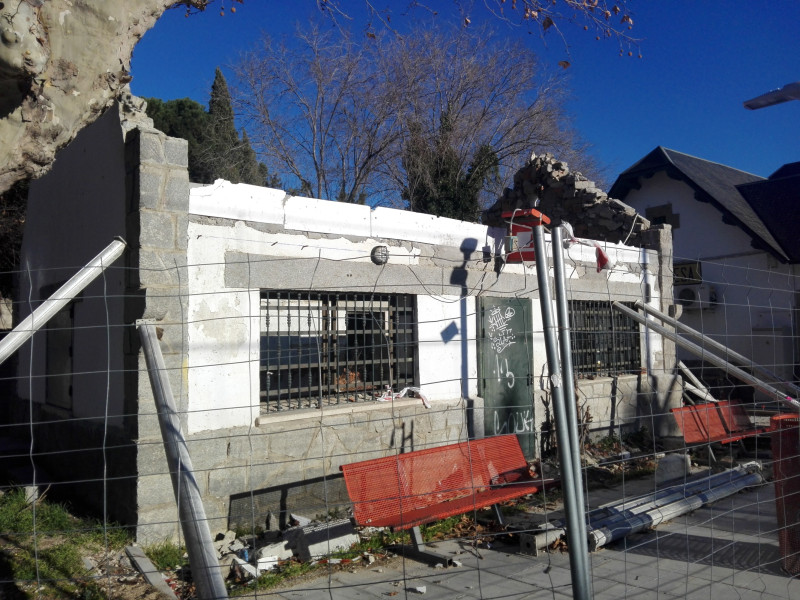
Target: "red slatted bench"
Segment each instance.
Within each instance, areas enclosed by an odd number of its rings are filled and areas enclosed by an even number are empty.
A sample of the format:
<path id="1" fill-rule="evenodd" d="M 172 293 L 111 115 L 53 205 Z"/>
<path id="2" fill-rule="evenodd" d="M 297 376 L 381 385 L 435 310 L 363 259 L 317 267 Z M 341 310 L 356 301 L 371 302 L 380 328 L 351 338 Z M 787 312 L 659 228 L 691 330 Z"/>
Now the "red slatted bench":
<path id="1" fill-rule="evenodd" d="M 424 547 L 418 526 L 441 519 L 494 505 L 498 518 L 502 521 L 497 505 L 502 502 L 541 491 L 546 481 L 533 478 L 515 435 L 503 435 L 384 457 L 341 466 L 349 496 L 353 504 L 354 520 L 358 526 L 390 527 L 394 530 L 410 530 L 414 550 L 418 557 L 431 562 L 448 564 L 449 560 Z"/>
<path id="2" fill-rule="evenodd" d="M 766 432 L 768 427 L 755 427 L 741 404 L 725 401 L 719 401 L 671 409 L 682 432 L 685 440 L 689 444 L 718 442 L 723 444 L 737 441 Z"/>

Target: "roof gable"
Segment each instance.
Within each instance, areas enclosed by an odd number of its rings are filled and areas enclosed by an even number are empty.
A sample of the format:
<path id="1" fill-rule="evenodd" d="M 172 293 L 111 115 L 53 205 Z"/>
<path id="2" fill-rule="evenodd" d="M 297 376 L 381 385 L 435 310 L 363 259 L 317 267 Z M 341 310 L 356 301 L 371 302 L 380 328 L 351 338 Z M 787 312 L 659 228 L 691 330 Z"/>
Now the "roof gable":
<path id="1" fill-rule="evenodd" d="M 781 168 L 767 180 L 739 185 L 739 191 L 773 235 L 792 262 L 800 263 L 800 238 L 797 234 L 797 225 L 800 221 L 800 168 L 792 169 L 793 166 L 800 167 L 800 163 L 794 163 Z M 787 174 L 796 173 L 792 175 L 775 177 L 779 173 Z"/>
<path id="2" fill-rule="evenodd" d="M 697 200 L 710 203 L 718 208 L 723 214 L 723 222 L 737 226 L 751 237 L 753 246 L 770 252 L 784 262 L 790 259 L 786 252 L 767 226 L 737 187 L 767 181 L 762 177 L 723 165 L 659 146 L 620 175 L 609 192 L 610 196 L 624 200 L 631 190 L 641 188 L 641 178 L 648 178 L 658 172 L 665 171 L 670 177 L 684 182 L 693 189 Z"/>

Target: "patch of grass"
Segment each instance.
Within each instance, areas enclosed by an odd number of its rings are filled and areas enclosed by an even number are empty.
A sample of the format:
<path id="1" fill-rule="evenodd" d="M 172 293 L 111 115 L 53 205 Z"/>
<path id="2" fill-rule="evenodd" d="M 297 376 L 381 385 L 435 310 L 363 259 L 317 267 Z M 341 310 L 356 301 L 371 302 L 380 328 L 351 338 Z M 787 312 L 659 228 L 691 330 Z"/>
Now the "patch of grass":
<path id="1" fill-rule="evenodd" d="M 96 520 L 87 519 L 83 521 L 85 527 L 80 533 L 76 541 L 80 544 L 84 544 L 97 547 L 107 547 L 113 550 L 119 550 L 132 543 L 133 539 L 131 533 L 128 529 L 118 525 L 110 524 L 105 525 L 101 522 Z"/>
<path id="2" fill-rule="evenodd" d="M 320 565 L 313 565 L 310 563 L 300 563 L 293 561 L 289 561 L 276 569 L 264 573 L 256 580 L 246 585 L 239 588 L 231 589 L 229 596 L 234 597 L 241 596 L 246 594 L 249 595 L 255 590 L 263 591 L 277 586 L 318 569 Z"/>
<path id="3" fill-rule="evenodd" d="M 455 530 L 465 517 L 461 515 L 450 517 L 419 527 L 425 542 L 437 539 L 441 539 Z"/>
<path id="4" fill-rule="evenodd" d="M 264 528 L 258 525 L 254 527 L 239 525 L 233 530 L 237 538 L 260 537 L 264 532 Z"/>
<path id="5" fill-rule="evenodd" d="M 612 453 L 621 451 L 622 446 L 620 438 L 613 434 L 599 439 L 594 445 L 602 452 Z"/>
<path id="6" fill-rule="evenodd" d="M 0 531 L 4 534 L 30 534 L 34 532 L 34 525 L 37 533 L 45 534 L 68 531 L 75 528 L 78 520 L 71 516 L 64 506 L 43 501 L 43 498 L 34 503 L 29 502 L 24 489 L 17 488 L 11 490 L 0 497 Z"/>
<path id="7" fill-rule="evenodd" d="M 547 510 L 554 508 L 554 505 L 563 501 L 563 493 L 560 487 L 553 487 L 537 493 L 524 502 L 523 509 L 541 509 L 543 508 Z"/>
<path id="8" fill-rule="evenodd" d="M 87 579 L 81 556 L 102 548 L 118 549 L 130 542 L 131 537 L 126 529 L 112 525 L 104 527 L 96 520 L 75 518 L 64 505 L 47 501 L 44 494 L 35 503 L 28 500 L 24 489 L 12 489 L 0 496 L 0 534 L 4 542 L 3 551 L 7 558 L 11 577 L 23 590 L 30 587 L 31 594 L 41 598 L 79 596 L 85 598 L 103 598 L 103 593 L 91 579 Z"/>
<path id="9" fill-rule="evenodd" d="M 183 558 L 186 552 L 186 548 L 171 542 L 166 541 L 159 544 L 152 545 L 143 549 L 145 553 L 157 569 L 162 570 L 174 569 L 187 563 L 187 559 Z"/>

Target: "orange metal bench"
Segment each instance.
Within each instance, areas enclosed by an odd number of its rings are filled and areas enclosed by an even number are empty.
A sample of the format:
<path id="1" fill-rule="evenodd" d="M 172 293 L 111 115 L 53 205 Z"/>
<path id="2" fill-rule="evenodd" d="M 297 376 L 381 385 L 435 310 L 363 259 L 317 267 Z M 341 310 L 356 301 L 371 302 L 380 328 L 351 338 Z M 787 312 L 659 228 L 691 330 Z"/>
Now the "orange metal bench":
<path id="1" fill-rule="evenodd" d="M 447 564 L 448 559 L 425 549 L 418 526 L 437 520 L 494 505 L 498 519 L 503 522 L 496 504 L 542 490 L 546 481 L 533 478 L 515 435 L 504 435 L 394 455 L 341 466 L 349 496 L 353 504 L 354 520 L 360 526 L 390 527 L 395 530 L 412 529 L 412 541 L 416 551 L 422 558 Z"/>
<path id="2" fill-rule="evenodd" d="M 763 433 L 768 432 L 768 428 L 754 426 L 742 405 L 728 401 L 719 401 L 671 409 L 682 432 L 685 440 L 689 444 L 718 442 L 723 444 L 737 441 Z"/>

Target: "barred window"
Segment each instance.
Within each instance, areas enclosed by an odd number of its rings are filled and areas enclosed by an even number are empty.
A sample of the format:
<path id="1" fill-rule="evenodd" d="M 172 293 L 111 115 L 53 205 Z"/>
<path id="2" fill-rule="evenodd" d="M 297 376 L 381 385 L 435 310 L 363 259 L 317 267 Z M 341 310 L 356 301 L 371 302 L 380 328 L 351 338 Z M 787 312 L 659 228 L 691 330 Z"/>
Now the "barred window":
<path id="1" fill-rule="evenodd" d="M 262 411 L 271 412 L 372 400 L 389 385 L 395 391 L 414 384 L 415 373 L 414 302 L 411 295 L 295 292 L 291 291 L 264 291 L 261 296 L 261 350 L 260 371 Z"/>
<path id="2" fill-rule="evenodd" d="M 613 310 L 610 303 L 605 301 L 593 301 L 571 300 L 569 306 L 573 367 L 578 376 L 608 376 L 629 373 L 639 373 L 641 368 L 640 341 L 639 324 L 619 311 Z M 622 303 L 632 308 L 632 303 Z"/>

